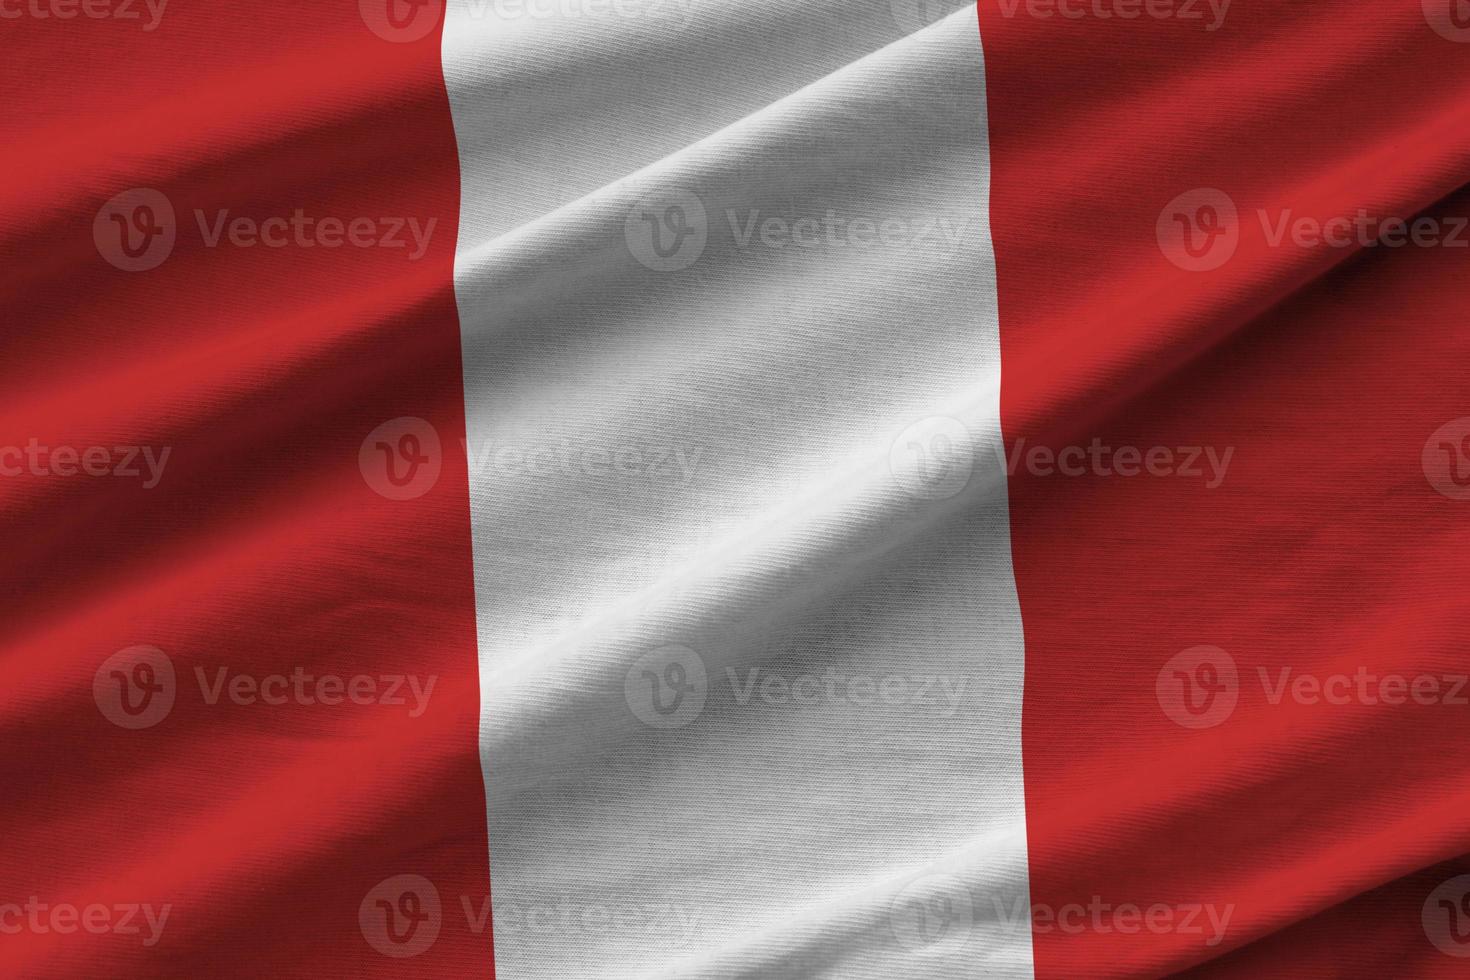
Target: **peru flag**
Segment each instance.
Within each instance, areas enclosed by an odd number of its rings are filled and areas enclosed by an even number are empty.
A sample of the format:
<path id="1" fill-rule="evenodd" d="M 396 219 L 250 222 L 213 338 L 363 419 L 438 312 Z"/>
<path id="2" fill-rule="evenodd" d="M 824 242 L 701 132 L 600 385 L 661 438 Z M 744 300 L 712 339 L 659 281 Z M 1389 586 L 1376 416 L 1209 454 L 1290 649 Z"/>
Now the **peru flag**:
<path id="1" fill-rule="evenodd" d="M 1470 662 L 1464 643 L 1470 509 L 1470 4 L 1463 0 L 488 0 L 0 0 L 1 157 L 0 642 L 0 975 L 8 977 L 499 977 L 505 980 L 957 980 L 978 977 L 1463 977 L 1470 969 Z"/>

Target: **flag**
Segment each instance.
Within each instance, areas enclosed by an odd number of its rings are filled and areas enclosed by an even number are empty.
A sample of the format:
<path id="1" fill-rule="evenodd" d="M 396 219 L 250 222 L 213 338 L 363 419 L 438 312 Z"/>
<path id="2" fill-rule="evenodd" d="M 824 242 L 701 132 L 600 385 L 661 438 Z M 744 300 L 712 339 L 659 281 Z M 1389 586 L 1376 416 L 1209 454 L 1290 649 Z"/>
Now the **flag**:
<path id="1" fill-rule="evenodd" d="M 5 700 L 0 706 L 0 974 L 19 977 L 933 978 L 1463 976 L 1470 953 L 1462 549 L 1470 498 L 1470 333 L 1463 326 L 1470 233 L 1470 5 L 1460 0 L 1251 4 L 1217 0 L 349 0 L 0 0 L 4 183 L 0 185 L 0 515 Z"/>

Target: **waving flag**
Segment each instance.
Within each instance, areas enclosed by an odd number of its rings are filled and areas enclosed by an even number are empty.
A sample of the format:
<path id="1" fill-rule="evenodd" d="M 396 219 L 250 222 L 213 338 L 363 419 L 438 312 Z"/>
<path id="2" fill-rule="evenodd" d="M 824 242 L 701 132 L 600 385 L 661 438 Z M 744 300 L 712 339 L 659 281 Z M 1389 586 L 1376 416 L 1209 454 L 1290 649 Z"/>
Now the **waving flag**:
<path id="1" fill-rule="evenodd" d="M 1464 976 L 1470 962 L 1470 672 L 1463 644 L 1470 485 L 1470 192 L 1470 5 L 1461 0 L 1271 3 L 1215 0 L 727 0 L 0 0 L 4 345 L 0 410 L 0 653 L 9 693 L 0 710 L 0 975 L 22 977 L 944 978 Z"/>

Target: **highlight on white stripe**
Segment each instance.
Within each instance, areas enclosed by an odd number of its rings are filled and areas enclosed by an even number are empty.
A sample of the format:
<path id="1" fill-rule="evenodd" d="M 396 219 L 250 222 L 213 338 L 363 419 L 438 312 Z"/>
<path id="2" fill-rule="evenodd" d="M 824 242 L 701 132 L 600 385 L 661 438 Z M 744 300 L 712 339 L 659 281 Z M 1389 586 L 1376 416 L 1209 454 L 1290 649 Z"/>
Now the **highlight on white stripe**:
<path id="1" fill-rule="evenodd" d="M 1012 570 L 999 419 L 1000 358 L 991 239 L 983 62 L 974 5 L 932 22 L 902 0 L 727 0 L 507 5 L 450 0 L 442 51 L 462 164 L 462 214 L 455 282 L 462 326 L 482 689 L 481 747 L 488 803 L 496 973 L 503 978 L 642 977 L 887 978 L 1031 977 L 1032 968 L 1021 747 L 1022 637 Z"/>

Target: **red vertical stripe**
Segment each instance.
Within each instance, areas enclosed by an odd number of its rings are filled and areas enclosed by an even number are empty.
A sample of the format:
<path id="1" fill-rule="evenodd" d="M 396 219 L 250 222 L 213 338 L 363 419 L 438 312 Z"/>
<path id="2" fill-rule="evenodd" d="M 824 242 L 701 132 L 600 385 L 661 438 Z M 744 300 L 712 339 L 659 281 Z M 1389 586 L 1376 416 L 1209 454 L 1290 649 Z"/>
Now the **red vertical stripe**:
<path id="1" fill-rule="evenodd" d="M 0 361 L 0 447 L 63 449 L 60 456 L 0 457 L 14 474 L 0 478 L 0 661 L 9 694 L 1 706 L 0 973 L 9 976 L 490 976 L 491 934 L 473 927 L 489 886 L 483 796 L 476 746 L 478 695 L 459 346 L 452 282 L 458 203 L 457 157 L 439 61 L 439 30 L 411 42 L 388 41 L 369 30 L 358 3 L 171 2 L 153 28 L 110 5 L 9 4 L 2 34 L 0 264 L 6 354 Z M 402 873 L 432 881 L 441 904 L 438 938 L 410 961 L 376 952 L 358 913 L 375 886 Z M 374 491 L 373 446 L 360 468 L 360 448 L 373 429 L 404 416 L 429 421 L 443 447 L 438 480 L 424 495 L 396 501 Z M 141 645 L 161 650 L 176 675 L 173 707 L 151 727 L 127 730 L 107 720 L 108 670 L 95 697 L 94 676 L 111 655 Z M 159 192 L 176 215 L 174 250 L 153 271 L 123 271 L 106 260 L 109 198 L 139 187 Z M 135 477 L 79 473 L 65 448 L 148 447 L 171 454 L 154 488 Z M 116 927 L 127 905 L 171 906 L 155 945 Z M 418 718 L 391 692 L 394 676 L 436 683 Z M 137 211 L 137 198 L 125 199 L 124 220 L 156 228 L 165 215 Z M 249 222 L 209 245 L 222 211 Z M 433 231 L 417 260 L 407 221 Z M 341 219 L 302 233 L 271 222 Z M 256 224 L 283 247 L 244 244 Z M 89 915 L 96 929 L 78 928 L 57 906 Z M 35 898 L 46 910 L 6 912 Z"/>
<path id="2" fill-rule="evenodd" d="M 1221 976 L 1461 976 L 1466 961 L 1441 953 L 1420 924 L 1435 885 L 1464 871 L 1470 708 L 1444 704 L 1327 703 L 1289 694 L 1273 705 L 1260 678 L 1465 674 L 1463 607 L 1469 503 L 1440 494 L 1420 461 L 1427 440 L 1446 423 L 1470 416 L 1465 248 L 1272 245 L 1266 227 L 1368 212 L 1371 218 L 1437 218 L 1446 232 L 1470 211 L 1470 48 L 1418 1 L 1234 4 L 1217 31 L 1203 21 L 1154 16 L 1133 4 L 1071 4 L 1082 17 L 1033 16 L 1024 1 L 983 0 L 1004 369 L 1003 424 L 1010 447 L 1234 447 L 1225 480 L 1211 490 L 1202 476 L 1057 475 L 1021 462 L 1011 481 L 1013 550 L 1027 648 L 1024 742 L 1037 977 L 1158 976 L 1208 962 L 1202 973 Z M 1210 728 L 1176 724 L 1165 710 L 1175 655 L 1205 645 L 1226 651 L 1238 669 L 1234 710 Z M 1091 906 L 1165 906 L 1180 928 L 1190 905 L 1234 907 L 1223 941 L 1210 945 L 1213 929 L 1152 928 Z M 1166 206 L 1189 222 L 1219 220 L 1236 250 L 1214 271 L 1193 271 Z M 1067 906 L 1084 906 L 1062 929 L 1048 919 Z M 1224 194 L 1238 211 L 1198 209 Z M 1092 12 L 1136 7 L 1134 20 Z"/>

